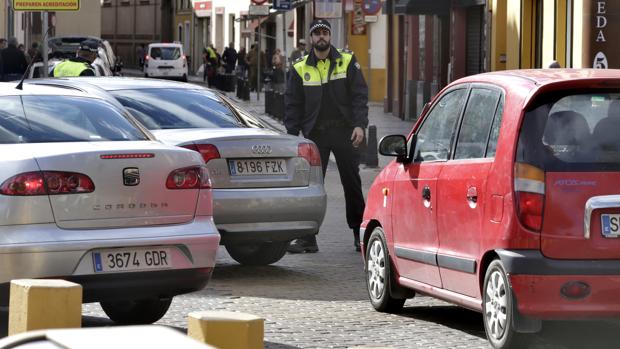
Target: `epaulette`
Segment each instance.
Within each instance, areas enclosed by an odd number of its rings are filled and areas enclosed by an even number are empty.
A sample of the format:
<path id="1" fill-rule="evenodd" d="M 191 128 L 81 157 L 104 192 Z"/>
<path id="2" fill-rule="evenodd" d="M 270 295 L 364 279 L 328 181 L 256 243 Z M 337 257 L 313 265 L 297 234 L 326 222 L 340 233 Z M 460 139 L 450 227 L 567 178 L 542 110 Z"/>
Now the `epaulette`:
<path id="1" fill-rule="evenodd" d="M 348 49 L 344 48 L 339 50 L 341 51 L 340 52 L 348 53 L 349 54 L 354 55 L 354 52 Z"/>
<path id="2" fill-rule="evenodd" d="M 299 58 L 294 61 L 293 62 L 292 64 L 294 65 L 304 60 L 306 56 L 303 56 Z"/>

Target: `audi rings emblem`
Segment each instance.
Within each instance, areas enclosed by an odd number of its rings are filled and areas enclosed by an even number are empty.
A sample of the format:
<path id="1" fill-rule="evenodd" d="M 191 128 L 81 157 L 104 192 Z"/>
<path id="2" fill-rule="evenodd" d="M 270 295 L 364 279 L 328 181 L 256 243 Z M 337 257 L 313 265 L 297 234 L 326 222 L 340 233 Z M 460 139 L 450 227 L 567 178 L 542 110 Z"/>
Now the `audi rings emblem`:
<path id="1" fill-rule="evenodd" d="M 271 146 L 267 145 L 255 145 L 251 147 L 251 150 L 254 155 L 255 154 L 260 155 L 271 154 L 272 152 Z"/>

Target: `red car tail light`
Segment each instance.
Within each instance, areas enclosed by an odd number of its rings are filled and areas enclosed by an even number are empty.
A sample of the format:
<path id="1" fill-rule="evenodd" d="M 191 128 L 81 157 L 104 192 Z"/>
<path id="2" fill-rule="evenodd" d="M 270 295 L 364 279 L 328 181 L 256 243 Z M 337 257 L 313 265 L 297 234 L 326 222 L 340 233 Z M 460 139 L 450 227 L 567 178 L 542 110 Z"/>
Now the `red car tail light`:
<path id="1" fill-rule="evenodd" d="M 53 171 L 45 171 L 43 172 L 35 171 L 16 175 L 6 180 L 0 187 L 0 194 L 12 196 L 54 195 L 88 193 L 93 192 L 95 188 L 94 184 L 90 178 L 83 174 L 73 172 Z"/>
<path id="2" fill-rule="evenodd" d="M 542 221 L 544 209 L 545 197 L 545 175 L 544 171 L 532 165 L 521 163 L 515 163 L 515 172 L 514 187 L 517 206 L 517 211 L 520 222 L 526 227 L 535 231 L 540 231 L 542 227 Z"/>
<path id="3" fill-rule="evenodd" d="M 298 157 L 302 157 L 308 161 L 311 166 L 321 166 L 321 161 L 320 154 L 316 145 L 312 143 L 303 143 L 298 145 Z"/>
<path id="4" fill-rule="evenodd" d="M 211 184 L 207 168 L 200 166 L 195 167 L 189 167 L 176 170 L 170 173 L 166 181 L 166 188 L 174 190 L 179 189 L 211 189 Z"/>
<path id="5" fill-rule="evenodd" d="M 196 151 L 200 153 L 205 163 L 208 163 L 210 160 L 220 158 L 219 152 L 216 146 L 211 144 L 188 144 L 181 147 L 188 149 Z"/>

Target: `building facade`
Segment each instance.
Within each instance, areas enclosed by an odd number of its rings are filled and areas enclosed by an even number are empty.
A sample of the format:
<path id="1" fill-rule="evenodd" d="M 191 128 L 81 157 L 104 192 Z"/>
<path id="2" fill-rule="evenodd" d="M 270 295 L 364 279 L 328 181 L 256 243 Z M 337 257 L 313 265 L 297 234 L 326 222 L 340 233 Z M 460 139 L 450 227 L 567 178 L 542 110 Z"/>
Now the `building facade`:
<path id="1" fill-rule="evenodd" d="M 109 41 L 113 48 L 116 55 L 121 57 L 126 67 L 138 67 L 138 53 L 140 44 L 146 46 L 150 43 L 157 42 L 172 42 L 172 8 L 170 0 L 103 0 L 101 4 L 101 37 Z"/>

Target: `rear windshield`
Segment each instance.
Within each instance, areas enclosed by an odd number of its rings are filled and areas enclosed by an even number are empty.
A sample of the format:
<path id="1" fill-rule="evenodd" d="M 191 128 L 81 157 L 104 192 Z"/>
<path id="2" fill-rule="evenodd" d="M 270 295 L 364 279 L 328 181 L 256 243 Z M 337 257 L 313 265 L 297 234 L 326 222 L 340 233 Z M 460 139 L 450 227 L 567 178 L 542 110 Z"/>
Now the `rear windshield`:
<path id="1" fill-rule="evenodd" d="M 620 92 L 588 93 L 565 94 L 548 98 L 526 113 L 520 135 L 518 148 L 517 161 L 529 163 L 545 170 L 552 171 L 592 171 L 620 169 Z"/>
<path id="2" fill-rule="evenodd" d="M 0 98 L 0 144 L 19 143 L 116 141 L 147 140 L 146 136 L 135 126 L 124 117 L 117 109 L 105 102 L 91 98 L 60 96 L 8 96 Z"/>
<path id="3" fill-rule="evenodd" d="M 214 94 L 203 90 L 179 89 L 165 89 L 150 89 L 120 90 L 110 92 L 142 123 L 150 130 L 161 129 L 204 128 L 233 128 L 245 126 L 229 108 L 229 107 Z"/>
<path id="4" fill-rule="evenodd" d="M 176 60 L 181 57 L 181 53 L 179 47 L 151 47 L 150 53 L 150 57 L 154 59 L 165 60 Z"/>

